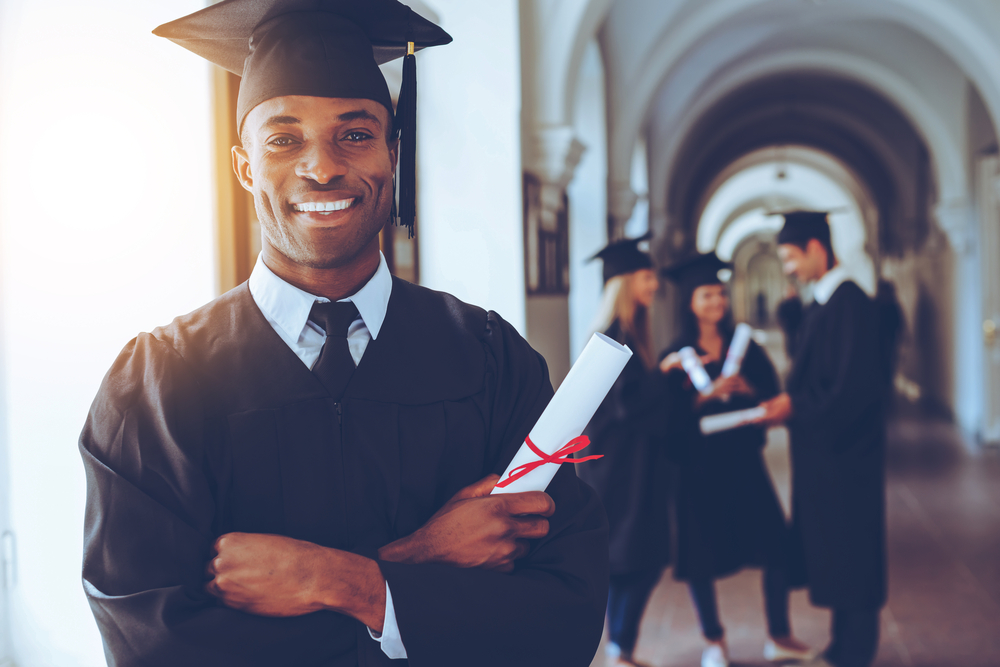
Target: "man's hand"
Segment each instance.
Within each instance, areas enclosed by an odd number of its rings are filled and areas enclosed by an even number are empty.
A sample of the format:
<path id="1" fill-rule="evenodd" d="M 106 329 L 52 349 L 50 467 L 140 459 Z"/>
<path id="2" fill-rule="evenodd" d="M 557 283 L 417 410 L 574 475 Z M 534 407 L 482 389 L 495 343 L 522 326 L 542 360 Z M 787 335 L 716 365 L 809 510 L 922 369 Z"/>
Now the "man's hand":
<path id="1" fill-rule="evenodd" d="M 760 404 L 766 411 L 765 415 L 757 419 L 753 423 L 769 425 L 777 425 L 785 422 L 790 419 L 793 413 L 792 403 L 788 394 L 784 393 Z"/>
<path id="2" fill-rule="evenodd" d="M 383 627 L 385 604 L 385 582 L 375 562 L 361 556 L 282 536 L 261 534 L 229 533 L 217 539 L 205 572 L 211 578 L 205 589 L 227 606 L 261 616 L 298 616 L 325 609 L 337 611 L 356 618 L 378 633 Z"/>
<path id="3" fill-rule="evenodd" d="M 551 497 L 541 491 L 489 496 L 499 477 L 491 475 L 461 490 L 452 498 L 422 527 L 412 534 L 380 549 L 379 556 L 383 560 L 405 563 L 441 563 L 463 568 L 478 568 L 509 572 L 514 568 L 515 561 L 527 554 L 529 547 L 528 539 L 538 539 L 547 535 L 549 528 L 547 518 L 555 512 L 555 506 Z"/>

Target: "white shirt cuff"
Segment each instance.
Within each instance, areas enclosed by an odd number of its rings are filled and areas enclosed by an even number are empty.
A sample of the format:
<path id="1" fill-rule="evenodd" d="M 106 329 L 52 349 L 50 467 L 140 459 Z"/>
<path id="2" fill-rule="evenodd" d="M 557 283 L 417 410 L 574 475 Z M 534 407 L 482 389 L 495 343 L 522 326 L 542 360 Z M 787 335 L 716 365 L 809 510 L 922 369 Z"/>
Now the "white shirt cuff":
<path id="1" fill-rule="evenodd" d="M 390 590 L 386 581 L 386 604 L 385 608 L 383 630 L 379 637 L 368 627 L 369 634 L 373 639 L 381 644 L 382 651 L 391 659 L 404 659 L 408 657 L 400 635 Z"/>

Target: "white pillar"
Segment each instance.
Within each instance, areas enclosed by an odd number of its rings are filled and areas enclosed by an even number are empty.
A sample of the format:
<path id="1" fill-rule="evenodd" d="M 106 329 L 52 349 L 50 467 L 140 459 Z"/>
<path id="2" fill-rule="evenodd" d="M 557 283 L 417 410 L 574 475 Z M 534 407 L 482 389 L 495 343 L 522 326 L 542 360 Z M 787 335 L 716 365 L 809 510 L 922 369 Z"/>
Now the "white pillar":
<path id="1" fill-rule="evenodd" d="M 485 4 L 463 0 L 426 0 L 426 4 L 440 17 L 440 25 L 454 37 L 454 43 L 417 53 L 418 87 L 418 224 L 421 284 L 449 292 L 466 301 L 496 311 L 520 331 L 525 332 L 525 304 L 522 238 L 520 127 L 520 55 L 518 5 L 517 0 L 496 0 Z"/>
<path id="2" fill-rule="evenodd" d="M 954 415 L 959 426 L 969 434 L 978 434 L 981 428 L 983 391 L 983 350 L 980 332 L 982 321 L 979 248 L 977 242 L 978 231 L 973 225 L 972 210 L 967 200 L 958 199 L 940 203 L 934 210 L 934 219 L 947 236 L 954 258 L 952 337 L 952 378 Z"/>

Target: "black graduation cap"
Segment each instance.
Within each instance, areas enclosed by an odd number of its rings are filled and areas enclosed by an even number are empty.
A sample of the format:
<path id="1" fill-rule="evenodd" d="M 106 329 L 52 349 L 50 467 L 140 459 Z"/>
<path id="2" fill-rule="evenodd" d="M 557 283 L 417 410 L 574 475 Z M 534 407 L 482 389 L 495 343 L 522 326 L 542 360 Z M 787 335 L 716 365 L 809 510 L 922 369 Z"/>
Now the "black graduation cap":
<path id="1" fill-rule="evenodd" d="M 719 275 L 720 271 L 731 269 L 731 265 L 719 259 L 714 251 L 706 254 L 696 254 L 661 270 L 662 275 L 677 283 L 685 292 L 691 292 L 698 287 L 706 285 L 724 284 Z"/>
<path id="2" fill-rule="evenodd" d="M 425 47 L 448 44 L 453 40 L 445 31 L 396 0 L 226 0 L 156 28 L 154 34 L 165 37 L 220 66 L 242 77 L 237 105 L 238 128 L 250 110 L 265 100 L 288 95 L 369 99 L 384 105 L 392 116 L 391 96 L 378 65 L 405 56 L 402 82 L 394 126 L 400 134 L 400 223 L 409 227 L 411 234 L 415 211 L 415 135 L 416 81 L 414 52 Z"/>
<path id="3" fill-rule="evenodd" d="M 649 240 L 650 233 L 638 238 L 621 240 L 610 243 L 595 254 L 589 260 L 601 259 L 603 263 L 603 279 L 605 283 L 613 277 L 630 273 L 641 269 L 652 268 L 653 264 L 650 255 L 638 247 Z"/>
<path id="4" fill-rule="evenodd" d="M 796 210 L 783 213 L 784 224 L 777 237 L 777 244 L 787 244 L 804 245 L 811 239 L 816 239 L 829 245 L 831 241 L 831 234 L 828 219 L 829 212 L 821 211 Z"/>

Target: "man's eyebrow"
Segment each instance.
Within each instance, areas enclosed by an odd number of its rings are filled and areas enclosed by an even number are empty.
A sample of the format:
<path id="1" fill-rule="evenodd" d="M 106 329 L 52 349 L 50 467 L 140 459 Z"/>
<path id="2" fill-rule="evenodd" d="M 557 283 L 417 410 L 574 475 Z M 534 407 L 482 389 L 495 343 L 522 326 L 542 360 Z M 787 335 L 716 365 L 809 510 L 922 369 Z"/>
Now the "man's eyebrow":
<path id="1" fill-rule="evenodd" d="M 376 123 L 381 128 L 382 124 L 378 116 L 366 110 L 362 109 L 360 110 L 346 112 L 338 116 L 338 120 L 343 122 L 362 119 L 365 120 L 370 120 Z"/>
<path id="2" fill-rule="evenodd" d="M 302 123 L 300 119 L 292 116 L 285 116 L 280 115 L 271 117 L 264 123 L 264 127 L 267 127 L 277 125 L 294 125 Z"/>

